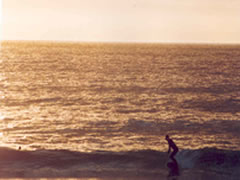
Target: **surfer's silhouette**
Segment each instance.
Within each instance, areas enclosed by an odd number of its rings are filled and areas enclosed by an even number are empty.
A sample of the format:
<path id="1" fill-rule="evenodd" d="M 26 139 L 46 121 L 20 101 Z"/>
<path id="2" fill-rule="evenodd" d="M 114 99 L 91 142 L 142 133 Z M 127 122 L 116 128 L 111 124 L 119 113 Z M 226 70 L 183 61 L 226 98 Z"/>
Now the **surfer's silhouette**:
<path id="1" fill-rule="evenodd" d="M 169 157 L 174 161 L 172 162 L 176 162 L 176 159 L 174 157 L 177 153 L 178 152 L 178 148 L 176 144 L 174 143 L 172 139 L 170 139 L 169 135 L 166 135 L 166 138 L 165 138 L 168 142 L 169 147 L 168 151 L 168 155 L 170 153 L 171 153 L 170 155 Z M 172 154 L 171 152 L 171 150 L 172 148 L 173 150 Z"/>
<path id="2" fill-rule="evenodd" d="M 172 161 L 173 162 L 168 162 L 167 165 L 169 169 L 169 173 L 168 177 L 177 176 L 179 176 L 179 169 L 178 164 L 175 158 L 174 157 L 177 153 L 178 152 L 178 148 L 176 144 L 174 143 L 172 139 L 170 139 L 168 135 L 166 135 L 166 139 L 168 142 L 169 147 L 168 151 L 168 155 L 170 153 L 172 154 L 169 155 L 171 156 L 169 156 Z M 172 150 L 173 148 L 173 152 L 171 153 L 171 148 Z"/>

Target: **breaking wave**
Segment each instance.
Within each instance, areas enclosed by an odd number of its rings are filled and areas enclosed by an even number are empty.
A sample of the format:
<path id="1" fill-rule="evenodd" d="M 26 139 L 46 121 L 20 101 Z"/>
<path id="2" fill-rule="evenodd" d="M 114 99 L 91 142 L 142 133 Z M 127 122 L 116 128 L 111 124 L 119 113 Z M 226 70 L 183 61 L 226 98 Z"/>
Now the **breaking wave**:
<path id="1" fill-rule="evenodd" d="M 83 177 L 116 176 L 114 175 L 123 176 L 136 176 L 136 174 L 142 177 L 145 176 L 162 176 L 166 174 L 168 170 L 166 166 L 167 160 L 167 156 L 166 152 L 150 150 L 119 152 L 96 151 L 94 152 L 80 152 L 64 150 L 46 150 L 24 151 L 17 150 L 6 148 L 0 148 L 0 177 L 22 177 L 26 178 L 35 177 Z M 176 158 L 178 162 L 179 166 L 182 171 L 192 169 L 211 170 L 218 171 L 222 173 L 231 174 L 233 170 L 240 169 L 240 151 L 236 151 L 222 150 L 210 148 L 203 148 L 205 149 L 191 150 L 183 150 L 178 153 Z"/>

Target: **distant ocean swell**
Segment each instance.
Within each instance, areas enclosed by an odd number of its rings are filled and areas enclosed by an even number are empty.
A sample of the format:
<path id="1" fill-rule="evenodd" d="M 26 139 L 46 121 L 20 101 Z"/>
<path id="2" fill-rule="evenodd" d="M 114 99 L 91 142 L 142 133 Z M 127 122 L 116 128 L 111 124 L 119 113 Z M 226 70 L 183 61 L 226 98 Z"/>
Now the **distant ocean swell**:
<path id="1" fill-rule="evenodd" d="M 114 180 L 118 177 L 125 180 L 132 176 L 139 180 L 143 177 L 148 180 L 166 178 L 169 170 L 166 166 L 167 156 L 166 152 L 167 144 L 164 138 L 166 134 L 170 135 L 181 150 L 177 156 L 181 177 L 177 180 L 240 179 L 240 156 L 240 100 L 239 96 L 240 84 L 239 72 L 240 66 L 240 45 L 201 45 L 157 44 L 127 44 L 63 43 L 35 42 L 4 42 L 1 47 L 0 96 L 0 141 L 2 146 L 15 148 L 21 146 L 21 151 L 5 148 L 0 148 L 0 178 L 14 177 L 18 178 L 45 177 L 54 178 L 77 177 L 97 177 L 112 176 Z"/>
<path id="2" fill-rule="evenodd" d="M 53 178 L 60 177 L 91 177 L 112 176 L 117 175 L 122 177 L 127 176 L 142 176 L 140 177 L 149 176 L 159 176 L 159 177 L 167 175 L 168 168 L 166 166 L 167 160 L 167 156 L 166 152 L 155 151 L 151 150 L 121 152 L 116 152 L 98 151 L 89 153 L 63 150 L 47 150 L 25 151 L 16 150 L 5 148 L 0 148 L 0 177 L 20 177 L 24 178 L 39 177 Z M 177 160 L 181 171 L 196 170 L 215 172 L 222 174 L 222 176 L 229 176 L 234 175 L 235 170 L 240 169 L 240 151 L 231 151 L 208 148 L 193 150 L 183 150 L 178 153 Z"/>

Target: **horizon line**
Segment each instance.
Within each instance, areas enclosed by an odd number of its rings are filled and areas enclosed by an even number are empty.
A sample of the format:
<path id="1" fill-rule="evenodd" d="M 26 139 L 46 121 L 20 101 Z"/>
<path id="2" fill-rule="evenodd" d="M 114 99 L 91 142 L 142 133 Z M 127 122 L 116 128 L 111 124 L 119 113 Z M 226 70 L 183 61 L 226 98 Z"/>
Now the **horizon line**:
<path id="1" fill-rule="evenodd" d="M 17 40 L 9 39 L 0 39 L 0 43 L 5 42 L 39 42 L 64 43 L 104 43 L 129 44 L 187 44 L 212 45 L 240 45 L 240 42 L 218 42 L 202 41 L 196 42 L 198 41 L 105 41 L 107 40 L 101 41 L 95 41 L 89 40 L 91 41 L 72 40 L 40 40 L 36 39 L 30 40 L 25 40 L 15 39 Z"/>

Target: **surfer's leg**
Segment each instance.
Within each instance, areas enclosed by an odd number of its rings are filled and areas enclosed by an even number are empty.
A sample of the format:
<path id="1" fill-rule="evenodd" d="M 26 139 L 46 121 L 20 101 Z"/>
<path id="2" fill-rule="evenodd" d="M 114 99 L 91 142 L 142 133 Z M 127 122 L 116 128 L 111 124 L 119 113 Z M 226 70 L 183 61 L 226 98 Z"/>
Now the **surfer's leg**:
<path id="1" fill-rule="evenodd" d="M 170 157 L 175 163 L 176 161 L 176 159 L 174 157 L 177 153 L 179 151 L 175 150 L 171 153 Z"/>

